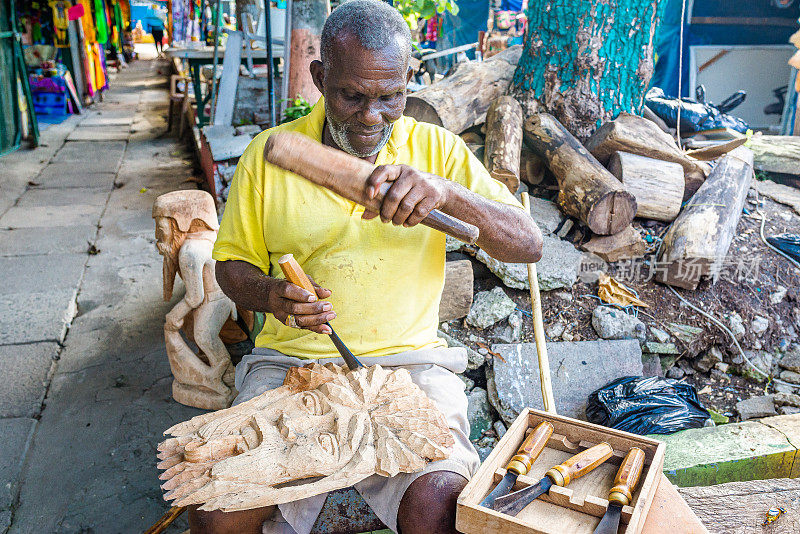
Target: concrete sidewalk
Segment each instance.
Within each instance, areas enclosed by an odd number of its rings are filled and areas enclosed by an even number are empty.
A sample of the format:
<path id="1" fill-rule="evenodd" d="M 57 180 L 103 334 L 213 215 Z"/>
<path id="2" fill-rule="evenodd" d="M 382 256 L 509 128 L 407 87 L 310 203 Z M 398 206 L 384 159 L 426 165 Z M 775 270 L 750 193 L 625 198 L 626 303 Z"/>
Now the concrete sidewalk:
<path id="1" fill-rule="evenodd" d="M 167 84 L 168 65 L 164 62 L 138 61 L 114 78 L 103 102 L 43 132 L 43 146 L 34 150 L 21 150 L 0 159 L 0 269 L 5 275 L 0 292 L 0 374 L 5 378 L 0 393 L 0 532 L 27 533 L 140 533 L 156 521 L 169 507 L 162 499 L 157 477 L 155 448 L 165 428 L 200 412 L 171 401 L 171 376 L 163 342 L 163 319 L 171 304 L 161 301 L 161 259 L 154 247 L 154 227 L 150 212 L 155 196 L 174 189 L 193 188 L 191 158 L 184 147 L 166 136 Z M 188 527 L 184 517 L 166 532 L 181 532 Z"/>

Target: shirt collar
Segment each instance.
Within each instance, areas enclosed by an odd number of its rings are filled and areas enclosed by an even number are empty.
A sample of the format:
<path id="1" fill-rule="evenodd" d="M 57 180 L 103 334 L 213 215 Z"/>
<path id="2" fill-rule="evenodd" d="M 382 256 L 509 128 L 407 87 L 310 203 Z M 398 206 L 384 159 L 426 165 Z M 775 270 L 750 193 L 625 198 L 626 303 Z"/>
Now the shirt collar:
<path id="1" fill-rule="evenodd" d="M 389 140 L 385 146 L 379 151 L 376 161 L 376 165 L 389 164 L 393 163 L 397 156 L 399 147 L 406 143 L 410 134 L 409 120 L 405 116 L 401 116 L 394 124 L 393 130 Z M 322 143 L 322 135 L 325 119 L 325 114 L 324 97 L 321 96 L 313 107 L 307 118 L 311 136 Z"/>

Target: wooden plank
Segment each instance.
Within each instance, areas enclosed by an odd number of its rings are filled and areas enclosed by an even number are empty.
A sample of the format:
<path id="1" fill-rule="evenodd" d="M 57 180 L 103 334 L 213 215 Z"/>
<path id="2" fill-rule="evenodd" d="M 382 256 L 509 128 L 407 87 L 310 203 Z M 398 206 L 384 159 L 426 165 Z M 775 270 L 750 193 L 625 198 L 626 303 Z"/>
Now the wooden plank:
<path id="1" fill-rule="evenodd" d="M 228 35 L 222 67 L 222 73 L 218 92 L 215 104 L 214 119 L 213 125 L 223 125 L 230 126 L 232 122 L 241 58 L 243 34 L 239 31 L 227 31 Z"/>
<path id="2" fill-rule="evenodd" d="M 679 493 L 678 488 L 671 483 L 662 472 L 658 478 L 658 485 L 655 489 L 653 501 L 644 523 L 642 534 L 708 534 L 708 531 L 696 514 Z"/>
<path id="3" fill-rule="evenodd" d="M 796 479 L 771 479 L 743 482 L 733 482 L 706 487 L 679 488 L 678 491 L 692 509 L 711 532 L 727 533 L 742 532 L 755 533 L 768 532 L 772 534 L 795 534 L 800 532 L 800 482 Z M 784 507 L 787 512 L 767 527 L 763 526 L 766 511 L 773 507 Z"/>

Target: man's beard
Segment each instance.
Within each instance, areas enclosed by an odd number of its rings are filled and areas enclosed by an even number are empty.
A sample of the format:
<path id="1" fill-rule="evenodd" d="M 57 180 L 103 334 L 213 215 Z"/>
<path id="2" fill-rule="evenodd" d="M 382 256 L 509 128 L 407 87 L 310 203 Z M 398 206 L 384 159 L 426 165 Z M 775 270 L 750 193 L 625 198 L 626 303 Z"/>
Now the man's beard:
<path id="1" fill-rule="evenodd" d="M 393 123 L 384 127 L 381 138 L 374 148 L 366 152 L 359 152 L 351 144 L 347 134 L 347 125 L 337 123 L 331 119 L 326 109 L 326 115 L 328 118 L 328 126 L 335 143 L 344 151 L 352 155 L 360 158 L 364 158 L 372 156 L 378 153 L 388 142 L 391 136 L 393 129 Z"/>

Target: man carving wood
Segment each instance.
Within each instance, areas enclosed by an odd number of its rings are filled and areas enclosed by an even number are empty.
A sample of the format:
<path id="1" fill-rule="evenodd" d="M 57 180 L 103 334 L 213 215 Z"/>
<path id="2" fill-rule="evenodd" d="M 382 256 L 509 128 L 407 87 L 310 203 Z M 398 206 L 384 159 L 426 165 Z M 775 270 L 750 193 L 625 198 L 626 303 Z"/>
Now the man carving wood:
<path id="1" fill-rule="evenodd" d="M 541 236 L 535 224 L 503 184 L 492 179 L 460 138 L 444 129 L 403 117 L 411 45 L 409 29 L 397 11 L 379 0 L 349 0 L 336 8 L 323 26 L 320 60 L 309 65 L 314 82 L 323 95 L 308 116 L 257 135 L 239 161 L 214 250 L 217 280 L 225 293 L 241 307 L 269 313 L 253 354 L 246 356 L 236 368 L 237 405 L 282 384 L 288 369 L 315 361 L 342 363 L 327 334 L 332 320 L 340 337 L 365 365 L 380 365 L 389 370 L 402 367 L 444 415 L 455 442 L 449 458 L 430 462 L 422 471 L 389 477 L 372 476 L 354 485 L 384 524 L 404 534 L 454 532 L 456 498 L 480 462 L 468 439 L 467 400 L 457 374 L 466 368 L 465 350 L 449 347 L 436 335 L 438 307 L 444 281 L 445 235 L 418 224 L 435 208 L 480 228 L 479 246 L 495 258 L 508 262 L 535 262 L 541 257 Z M 278 130 L 300 133 L 377 165 L 366 186 L 373 197 L 382 183 L 392 184 L 377 214 L 263 160 L 265 140 Z M 326 498 L 324 494 L 273 507 L 232 512 L 190 511 L 191 532 L 272 532 L 308 534 Z M 315 282 L 316 296 L 284 280 L 277 261 L 290 252 Z"/>

